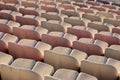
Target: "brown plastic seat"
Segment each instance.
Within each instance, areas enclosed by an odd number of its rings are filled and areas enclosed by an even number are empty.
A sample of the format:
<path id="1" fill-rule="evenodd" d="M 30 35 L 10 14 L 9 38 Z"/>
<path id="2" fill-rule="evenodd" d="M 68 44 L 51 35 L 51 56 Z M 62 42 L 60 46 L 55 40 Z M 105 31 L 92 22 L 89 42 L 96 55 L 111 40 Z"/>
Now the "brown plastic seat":
<path id="1" fill-rule="evenodd" d="M 117 44 L 118 46 L 120 43 L 120 35 L 116 33 L 107 32 L 103 31 L 100 32 L 96 34 L 95 35 L 95 39 L 96 39 L 107 42 L 109 45 Z"/>
<path id="2" fill-rule="evenodd" d="M 114 13 L 118 15 L 120 15 L 120 10 L 110 9 L 108 12 Z"/>
<path id="3" fill-rule="evenodd" d="M 47 34 L 48 32 L 48 30 L 44 28 L 40 27 L 36 27 L 31 25 L 24 25 L 20 27 L 14 27 L 13 30 L 13 34 L 15 35 L 20 39 L 30 39 L 37 40 L 41 40 L 41 35 L 43 34 Z"/>
<path id="4" fill-rule="evenodd" d="M 94 38 L 94 36 L 97 32 L 98 34 L 98 31 L 94 29 L 90 28 L 83 27 L 79 26 L 73 26 L 75 27 L 68 28 L 68 31 L 66 32 L 77 36 L 78 38 L 78 39 L 83 37 L 86 38 Z"/>
<path id="5" fill-rule="evenodd" d="M 45 5 L 46 6 L 51 6 L 55 7 L 56 5 L 57 4 L 53 1 L 48 1 L 50 0 L 46 1 L 40 1 L 40 3 Z"/>
<path id="6" fill-rule="evenodd" d="M 90 8 L 94 10 L 101 11 L 105 11 L 105 9 L 103 7 L 99 6 L 91 6 Z"/>
<path id="7" fill-rule="evenodd" d="M 73 44 L 73 48 L 76 49 L 86 52 L 88 55 L 104 55 L 105 49 L 106 47 L 107 49 L 108 45 L 107 43 L 100 40 L 95 40 L 88 38 L 81 38 L 77 41 L 74 41 Z"/>
<path id="8" fill-rule="evenodd" d="M 100 6 L 100 3 L 93 1 L 86 1 L 87 6 L 88 5 L 95 6 Z"/>
<path id="9" fill-rule="evenodd" d="M 120 45 L 111 45 L 110 47 L 106 48 L 105 52 L 105 56 L 111 58 L 115 59 L 120 60 Z"/>
<path id="10" fill-rule="evenodd" d="M 18 4 L 18 1 L 16 0 L 2 0 L 2 2 L 7 3 L 11 3 Z"/>
<path id="11" fill-rule="evenodd" d="M 42 34 L 42 38 L 41 39 L 42 41 L 51 45 L 54 47 L 59 46 L 68 47 L 72 47 L 72 42 L 78 39 L 77 38 L 75 35 L 74 35 L 66 33 L 65 34 L 62 32 L 58 32 L 52 31 L 54 32 L 50 32 L 49 34 Z"/>
<path id="12" fill-rule="evenodd" d="M 36 9 L 30 8 L 19 8 L 19 12 L 23 14 L 24 15 L 32 15 L 39 16 L 40 15 L 39 12 L 36 11 Z"/>
<path id="13" fill-rule="evenodd" d="M 44 76 L 47 76 L 45 75 L 49 76 L 53 74 L 54 70 L 54 68 L 50 65 L 40 62 L 36 62 L 33 60 L 21 58 L 16 59 L 11 65 L 3 65 L 2 63 L 1 67 L 2 71 L 1 69 L 1 74 L 2 80 L 9 80 L 7 79 L 16 80 L 22 80 L 20 79 L 25 80 L 44 80 Z M 9 74 L 10 73 L 12 74 Z"/>
<path id="14" fill-rule="evenodd" d="M 21 4 L 22 5 L 25 7 L 29 7 L 38 8 L 40 7 L 36 4 L 35 3 L 34 1 L 22 1 Z"/>
<path id="15" fill-rule="evenodd" d="M 21 25 L 17 22 L 11 21 L 9 21 L 5 19 L 0 19 L 0 31 L 6 33 L 13 33 L 13 27 L 19 27 Z"/>
<path id="16" fill-rule="evenodd" d="M 16 36 L 6 33 L 7 34 L 3 33 L 0 33 L 1 36 L 2 34 L 2 37 L 0 39 L 0 51 L 3 52 L 7 52 L 8 50 L 8 43 L 11 42 L 15 43 L 19 40 L 18 39 Z"/>
<path id="17" fill-rule="evenodd" d="M 45 55 L 44 62 L 49 64 L 53 66 L 54 66 L 55 70 L 62 68 L 71 69 L 75 70 L 79 70 L 81 65 L 81 61 L 87 58 L 87 54 L 84 52 L 74 49 L 73 50 L 69 48 L 65 47 L 57 47 L 53 48 L 53 50 L 47 50 L 45 51 Z"/>
<path id="18" fill-rule="evenodd" d="M 27 15 L 23 16 L 16 16 L 16 21 L 20 23 L 22 25 L 28 25 L 41 26 L 41 21 L 46 21 L 46 19 L 38 16 L 30 15 Z"/>
<path id="19" fill-rule="evenodd" d="M 82 3 L 76 3 L 76 2 L 72 4 L 75 6 L 77 6 L 82 8 L 83 7 L 88 7 L 86 4 Z"/>
<path id="20" fill-rule="evenodd" d="M 120 34 L 120 26 L 113 28 L 112 29 L 112 33 L 115 33 Z"/>
<path id="21" fill-rule="evenodd" d="M 59 3 L 58 8 L 63 8 L 65 10 L 74 10 L 74 7 L 69 4 L 60 4 Z"/>
<path id="22" fill-rule="evenodd" d="M 42 4 L 41 9 L 46 11 L 47 12 L 54 12 L 59 13 L 59 10 L 55 7 L 48 7 L 43 5 Z"/>
<path id="23" fill-rule="evenodd" d="M 17 8 L 15 6 L 6 4 L 2 3 L 4 4 L 0 4 L 0 10 L 8 10 L 17 11 Z"/>
<path id="24" fill-rule="evenodd" d="M 25 58 L 37 60 L 37 61 L 40 60 L 40 61 L 44 59 L 44 50 L 50 50 L 51 48 L 52 47 L 48 44 L 42 42 L 38 42 L 34 40 L 26 39 L 22 39 L 17 43 L 11 43 L 13 42 L 8 43 L 9 47 L 9 53 L 15 58 Z"/>

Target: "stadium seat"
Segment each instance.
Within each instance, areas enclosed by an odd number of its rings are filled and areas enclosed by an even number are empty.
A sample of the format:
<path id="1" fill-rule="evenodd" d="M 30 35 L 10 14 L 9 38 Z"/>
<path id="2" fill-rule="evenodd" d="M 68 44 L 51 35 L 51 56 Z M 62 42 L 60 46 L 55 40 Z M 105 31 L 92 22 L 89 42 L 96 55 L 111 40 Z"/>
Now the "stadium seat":
<path id="1" fill-rule="evenodd" d="M 112 29 L 112 33 L 115 33 L 120 34 L 120 26 L 113 28 Z"/>
<path id="2" fill-rule="evenodd" d="M 47 34 L 42 34 L 42 36 L 41 40 L 44 42 L 49 44 L 53 47 L 59 46 L 68 47 L 72 47 L 72 45 L 73 41 L 77 40 L 77 37 L 74 35 L 66 33 L 65 34 L 62 32 L 58 32 L 52 31 L 54 32 L 51 32 Z"/>
<path id="3" fill-rule="evenodd" d="M 38 16 L 30 15 L 27 15 L 23 16 L 16 16 L 16 22 L 18 22 L 22 25 L 33 25 L 39 27 L 37 26 L 41 26 L 41 21 L 46 21 L 46 19 Z"/>
<path id="4" fill-rule="evenodd" d="M 102 22 L 89 22 L 88 25 L 88 27 L 98 30 L 98 32 L 103 31 L 105 31 L 112 32 L 112 28 L 114 28 L 114 26 L 108 23 L 103 24 Z"/>
<path id="5" fill-rule="evenodd" d="M 47 34 L 48 32 L 48 30 L 44 28 L 40 27 L 36 27 L 31 25 L 24 25 L 20 27 L 13 27 L 13 34 L 19 38 L 20 39 L 30 39 L 37 40 L 41 40 L 41 35 L 43 34 Z"/>
<path id="6" fill-rule="evenodd" d="M 95 59 L 91 60 L 83 60 L 81 63 L 81 71 L 85 73 L 89 74 L 98 78 L 98 80 L 117 80 L 119 76 L 117 70 L 114 66 L 106 64 L 105 60 L 106 62 L 106 58 L 101 57 L 103 56 L 97 56 L 99 57 L 95 57 Z"/>
<path id="7" fill-rule="evenodd" d="M 7 64 L 5 65 L 10 64 L 13 62 L 13 57 L 10 55 L 6 53 L 0 52 L 0 64 Z M 1 71 L 1 67 L 0 69 Z"/>
<path id="8" fill-rule="evenodd" d="M 88 24 L 86 23 L 90 21 L 86 19 L 81 20 L 79 17 L 67 17 L 69 18 L 65 18 L 64 21 L 67 23 L 71 24 L 73 26 L 84 26 Z"/>
<path id="9" fill-rule="evenodd" d="M 9 80 L 7 79 L 16 80 L 22 80 L 20 79 L 25 80 L 44 80 L 44 76 L 47 75 L 52 75 L 54 71 L 54 68 L 50 65 L 40 62 L 36 62 L 33 60 L 21 58 L 16 59 L 11 65 L 6 65 L 2 64 L 1 67 L 1 72 L 2 72 L 1 74 L 2 80 Z M 10 73 L 12 74 L 9 74 Z"/>
<path id="10" fill-rule="evenodd" d="M 78 39 L 83 37 L 84 38 L 94 38 L 94 36 L 97 32 L 98 34 L 98 31 L 92 28 L 88 28 L 79 26 L 73 26 L 75 27 L 68 28 L 68 31 L 66 32 L 77 36 L 78 38 Z"/>
<path id="11" fill-rule="evenodd" d="M 104 19 L 104 23 L 106 23 L 116 26 L 114 27 L 120 26 L 120 21 L 112 18 L 113 19 Z"/>
<path id="12" fill-rule="evenodd" d="M 9 53 L 15 58 L 24 58 L 33 59 L 39 61 L 45 60 L 44 59 L 44 50 L 48 50 L 51 49 L 51 46 L 48 44 L 42 42 L 38 42 L 34 40 L 26 39 L 22 39 L 17 43 L 11 43 L 13 42 L 9 43 L 8 42 L 9 48 Z"/>
<path id="13" fill-rule="evenodd" d="M 81 38 L 77 41 L 74 41 L 73 44 L 73 48 L 76 49 L 86 52 L 88 55 L 104 55 L 105 49 L 106 47 L 107 49 L 108 45 L 107 43 L 100 40 L 96 40 L 88 38 Z"/>
<path id="14" fill-rule="evenodd" d="M 109 45 L 114 45 L 115 44 L 119 45 L 120 43 L 120 35 L 116 33 L 107 32 L 103 31 L 100 32 L 96 34 L 95 35 L 95 39 L 96 39 L 107 42 Z"/>
<path id="15" fill-rule="evenodd" d="M 105 53 L 105 55 L 106 57 L 115 59 L 120 60 L 119 54 L 120 56 L 120 52 L 119 48 L 120 50 L 120 45 L 111 45 L 110 47 L 106 48 Z"/>
<path id="16" fill-rule="evenodd" d="M 57 20 L 52 20 L 50 21 L 42 21 L 41 23 L 41 27 L 48 29 L 49 32 L 55 31 L 62 32 L 66 33 L 67 32 L 67 28 L 70 27 L 72 27 L 72 25 L 65 22 L 61 22 Z"/>
<path id="17" fill-rule="evenodd" d="M 0 36 L 1 34 L 2 36 L 0 39 L 0 51 L 3 52 L 7 52 L 9 47 L 8 48 L 8 43 L 11 42 L 15 43 L 19 40 L 18 39 L 16 36 L 6 33 L 4 33 L 0 32 Z"/>
<path id="18" fill-rule="evenodd" d="M 44 62 L 49 64 L 53 66 L 54 66 L 55 70 L 62 68 L 71 69 L 75 70 L 79 70 L 81 65 L 81 61 L 87 58 L 87 54 L 84 52 L 74 49 L 73 50 L 69 48 L 65 47 L 57 47 L 53 48 L 53 50 L 45 50 Z"/>
<path id="19" fill-rule="evenodd" d="M 54 74 L 53 76 L 45 76 L 45 80 L 62 80 L 60 79 L 65 80 L 75 80 L 79 73 L 77 71 L 66 69 L 58 69 Z M 64 75 L 65 74 L 67 75 Z"/>

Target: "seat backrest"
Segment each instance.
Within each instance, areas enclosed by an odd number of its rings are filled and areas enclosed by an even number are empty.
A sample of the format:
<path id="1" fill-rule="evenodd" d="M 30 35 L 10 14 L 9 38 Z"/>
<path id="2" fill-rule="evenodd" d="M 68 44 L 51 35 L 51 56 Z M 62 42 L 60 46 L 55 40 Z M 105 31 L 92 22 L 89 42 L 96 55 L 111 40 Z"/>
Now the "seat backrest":
<path id="1" fill-rule="evenodd" d="M 2 64 L 1 66 L 0 64 L 1 68 L 1 74 L 2 80 L 42 80 L 42 78 L 40 77 L 41 76 L 36 73 L 32 71 L 18 68 L 17 67 L 13 67 L 9 65 L 6 65 Z"/>
<path id="2" fill-rule="evenodd" d="M 104 64 L 95 63 L 85 60 L 84 59 L 81 63 L 81 71 L 87 73 L 96 77 L 100 80 L 117 80 L 118 76 L 118 73 L 116 69 L 114 69 L 116 68 L 110 65 Z"/>

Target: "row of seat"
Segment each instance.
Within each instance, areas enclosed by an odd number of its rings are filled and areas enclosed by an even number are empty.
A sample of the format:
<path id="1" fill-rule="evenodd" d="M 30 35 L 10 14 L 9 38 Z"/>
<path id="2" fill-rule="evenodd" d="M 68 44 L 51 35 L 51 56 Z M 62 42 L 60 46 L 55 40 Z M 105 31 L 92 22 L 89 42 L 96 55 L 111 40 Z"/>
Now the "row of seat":
<path id="1" fill-rule="evenodd" d="M 18 41 L 17 37 L 9 34 L 5 34 L 1 33 L 1 36 L 3 36 L 0 43 L 1 45 L 1 46 L 0 50 L 4 52 L 5 52 L 9 51 L 9 55 L 10 54 L 15 58 L 26 58 L 42 61 L 44 60 L 45 61 L 47 60 L 51 62 L 52 59 L 59 59 L 55 56 L 56 54 L 55 55 L 51 54 L 50 53 L 52 52 L 47 52 L 44 50 L 51 50 L 53 45 L 54 47 L 52 51 L 53 51 L 54 54 L 54 52 L 61 53 L 65 55 L 69 55 L 71 55 L 66 58 L 67 59 L 69 59 L 65 61 L 67 62 L 68 64 L 70 60 L 73 64 L 75 64 L 72 66 L 78 65 L 79 62 L 81 58 L 84 59 L 86 58 L 87 54 L 90 55 L 94 55 L 92 54 L 99 55 L 104 55 L 108 57 L 111 57 L 119 60 L 120 59 L 119 56 L 119 48 L 120 46 L 118 45 L 111 45 L 109 48 L 107 43 L 99 40 L 95 40 L 86 38 L 82 38 L 78 41 L 74 41 L 73 44 L 73 49 L 74 49 L 80 50 L 79 52 L 78 50 L 76 54 L 76 52 L 76 50 L 75 51 L 73 50 L 72 53 L 71 50 L 72 49 L 68 48 L 68 45 L 70 48 L 70 44 L 70 43 L 60 38 L 61 39 L 55 39 L 54 37 L 50 39 L 46 39 L 46 44 L 45 42 L 44 44 L 45 41 L 41 42 L 43 41 L 38 41 L 38 42 L 34 40 L 26 39 L 22 39 L 16 43 L 17 39 Z M 86 54 L 80 58 L 81 55 L 79 56 L 77 54 L 80 53 L 81 53 L 80 51 L 86 52 L 87 53 L 83 53 Z M 70 34 L 65 34 L 65 36 L 63 37 L 69 38 L 68 35 Z M 56 47 L 58 46 L 67 46 L 67 47 L 61 47 L 63 48 Z M 66 59 L 63 59 L 61 58 L 61 57 L 63 57 L 64 58 L 64 56 L 60 56 L 60 60 L 62 59 L 63 61 Z M 71 58 L 70 56 L 72 56 L 73 56 L 72 58 L 74 57 L 73 61 L 71 61 L 72 60 Z M 53 62 L 58 60 L 53 60 L 52 62 L 55 63 Z M 61 40 L 64 41 L 66 42 L 61 42 Z M 47 41 L 49 41 L 49 43 L 48 45 Z M 78 61 L 76 61 L 76 59 L 77 57 Z M 74 37 L 70 38 L 72 39 L 73 38 L 74 40 Z M 63 34 L 59 34 L 57 35 L 61 35 Z M 54 33 L 52 34 L 57 34 L 55 33 Z M 62 52 L 60 51 L 63 50 Z M 76 55 L 77 55 L 76 57 L 75 55 Z M 56 43 L 57 42 L 59 43 Z M 75 68 L 76 70 L 76 67 Z M 77 68 L 78 70 L 78 67 Z M 71 53 L 71 54 L 70 53 L 71 52 Z"/>
<path id="2" fill-rule="evenodd" d="M 81 58 L 80 65 L 81 63 L 80 71 L 79 69 L 80 73 L 78 77 L 78 72 L 67 68 L 72 66 L 71 65 L 70 63 L 72 63 L 71 61 L 68 63 L 65 60 L 68 60 L 67 58 L 63 57 L 63 56 L 66 56 L 67 53 L 68 55 L 67 51 L 71 51 L 66 48 L 66 50 L 64 49 L 63 53 L 64 52 L 66 52 L 64 55 L 62 54 L 57 51 L 59 47 L 57 47 L 50 56 L 51 56 L 51 57 L 46 60 L 46 63 L 38 62 L 40 61 L 36 62 L 33 60 L 29 59 L 19 58 L 13 61 L 13 60 L 12 56 L 9 55 L 4 53 L 0 53 L 0 57 L 4 57 L 2 59 L 6 60 L 5 61 L 5 62 L 2 61 L 0 69 L 2 80 L 6 80 L 10 79 L 14 80 L 18 79 L 16 80 L 22 79 L 22 80 L 26 79 L 33 80 L 33 79 L 40 80 L 57 80 L 61 79 L 66 80 L 66 79 L 73 80 L 91 80 L 107 80 L 105 79 L 114 80 L 118 80 L 119 76 L 119 69 L 120 61 L 115 59 L 105 57 L 101 56 L 97 56 L 93 55 L 89 56 L 87 59 L 83 59 Z M 75 50 L 69 55 L 73 56 L 77 56 L 78 55 L 77 51 Z M 78 54 L 80 55 L 83 57 L 85 56 L 83 52 L 82 52 Z M 52 54 L 56 54 L 57 54 L 56 56 L 52 57 L 52 56 Z M 61 58 L 64 58 L 65 59 L 64 62 L 62 62 L 63 59 Z M 58 69 L 60 68 L 65 68 L 63 69 Z M 60 61 L 58 64 L 57 61 Z M 59 58 L 61 55 L 62 57 L 60 58 Z M 54 71 L 54 67 L 56 68 Z M 52 67 L 51 65 L 53 65 L 54 66 Z M 53 57 L 55 59 L 52 59 Z M 57 56 L 58 54 L 59 56 Z M 80 57 L 79 58 L 76 59 L 79 59 Z M 48 64 L 46 64 L 47 62 Z M 48 53 L 47 54 L 48 56 Z M 56 57 L 56 60 L 55 58 Z M 8 64 L 10 65 L 7 65 Z M 65 67 L 66 66 L 68 67 Z M 66 68 L 68 69 L 65 69 Z M 12 74 L 9 74 L 10 73 Z M 91 75 L 88 75 L 89 74 Z M 94 76 L 96 77 L 93 77 Z"/>
<path id="3" fill-rule="evenodd" d="M 56 71 L 55 72 L 54 67 L 48 64 L 37 61 L 37 62 L 31 59 L 19 58 L 13 61 L 12 55 L 11 57 L 10 55 L 0 52 L 0 57 L 3 57 L 1 58 L 0 59 L 1 62 L 0 63 L 1 64 L 0 67 L 1 76 L 2 80 L 9 80 L 7 79 L 14 80 L 57 80 L 61 79 L 66 80 L 92 80 L 90 79 L 95 80 L 97 80 L 97 78 L 88 74 L 81 72 L 80 71 L 80 75 L 77 71 L 66 69 L 59 69 Z M 67 75 L 64 75 L 65 74 Z"/>

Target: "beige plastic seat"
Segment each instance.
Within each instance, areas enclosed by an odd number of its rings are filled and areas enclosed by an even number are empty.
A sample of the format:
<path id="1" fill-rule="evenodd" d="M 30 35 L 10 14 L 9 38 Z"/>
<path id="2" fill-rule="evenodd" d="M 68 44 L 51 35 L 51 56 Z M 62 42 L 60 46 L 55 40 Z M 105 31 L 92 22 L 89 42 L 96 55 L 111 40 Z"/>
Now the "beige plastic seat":
<path id="1" fill-rule="evenodd" d="M 44 42 L 49 44 L 53 47 L 59 46 L 68 47 L 72 47 L 73 40 L 74 41 L 78 40 L 77 39 L 77 36 L 67 33 L 64 34 L 63 32 L 58 32 L 52 31 L 54 32 L 51 32 L 47 34 L 42 34 L 42 36 L 41 40 Z"/>
<path id="2" fill-rule="evenodd" d="M 78 38 L 78 39 L 83 37 L 86 38 L 94 38 L 94 36 L 97 32 L 98 34 L 98 31 L 92 28 L 88 28 L 79 26 L 73 26 L 75 27 L 68 28 L 67 33 L 69 33 L 77 36 Z"/>
<path id="3" fill-rule="evenodd" d="M 0 39 L 0 51 L 3 52 L 7 52 L 8 50 L 8 43 L 11 42 L 15 43 L 19 40 L 18 39 L 16 36 L 6 33 L 7 34 L 1 33 L 0 34 L 2 37 Z"/>
<path id="4" fill-rule="evenodd" d="M 13 57 L 10 55 L 6 53 L 0 52 L 0 64 L 11 64 L 13 61 Z"/>
<path id="5" fill-rule="evenodd" d="M 111 18 L 113 19 L 104 19 L 104 23 L 106 23 L 116 26 L 114 27 L 120 26 L 120 20 L 118 20 Z"/>
<path id="6" fill-rule="evenodd" d="M 39 27 L 37 26 L 41 26 L 41 21 L 46 21 L 46 19 L 38 16 L 30 15 L 26 15 L 22 16 L 16 16 L 16 21 L 20 23 L 22 25 L 33 25 Z"/>
<path id="7" fill-rule="evenodd" d="M 53 76 L 45 76 L 45 80 L 75 80 L 77 77 L 79 73 L 77 71 L 66 69 L 58 69 L 54 74 Z"/>
<path id="8" fill-rule="evenodd" d="M 76 80 L 99 80 L 97 78 L 91 75 L 81 72 L 80 72 Z"/>
<path id="9" fill-rule="evenodd" d="M 56 47 L 54 48 L 52 49 L 54 50 L 45 50 L 45 55 L 44 62 L 49 64 L 53 65 L 56 70 L 60 68 L 64 68 L 68 69 L 79 70 L 79 69 L 81 65 L 81 61 L 87 58 L 87 54 L 84 52 L 74 49 L 73 50 L 69 48 L 65 47 Z"/>
<path id="10" fill-rule="evenodd" d="M 48 29 L 49 32 L 53 31 L 57 31 L 66 33 L 67 32 L 67 28 L 70 27 L 71 27 L 73 26 L 65 22 L 59 23 L 60 22 L 56 23 L 55 24 L 55 20 L 54 22 L 52 21 L 50 22 L 44 21 L 41 22 L 41 27 Z"/>
<path id="11" fill-rule="evenodd" d="M 95 39 L 96 39 L 107 42 L 109 45 L 115 45 L 113 44 L 119 45 L 120 43 L 120 35 L 116 33 L 107 32 L 103 31 L 100 32 L 96 34 L 95 35 Z"/>
<path id="12" fill-rule="evenodd" d="M 88 19 L 92 21 L 96 21 L 101 22 L 102 21 L 100 17 L 95 15 L 96 14 L 86 13 L 82 15 L 82 18 L 84 18 Z"/>
<path id="13" fill-rule="evenodd" d="M 43 13 L 40 15 L 48 20 L 58 20 L 62 22 L 64 22 L 64 18 L 67 17 L 69 17 L 63 14 L 59 14 L 54 12 L 49 12 L 47 13 Z"/>
<path id="14" fill-rule="evenodd" d="M 42 33 L 43 34 L 47 34 L 48 32 L 48 30 L 44 28 L 40 27 L 36 27 L 31 25 L 24 25 L 20 27 L 14 27 L 13 30 L 13 34 L 15 35 L 20 39 L 27 39 L 40 40 L 41 38 Z"/>
<path id="15" fill-rule="evenodd" d="M 96 15 L 100 16 L 102 20 L 105 18 L 114 18 L 113 14 L 112 13 L 108 13 L 103 11 L 104 12 L 101 11 L 99 12 L 97 12 Z"/>
<path id="16" fill-rule="evenodd" d="M 73 44 L 73 48 L 76 49 L 86 52 L 88 55 L 104 55 L 105 49 L 106 48 L 108 47 L 108 43 L 105 42 L 100 40 L 96 40 L 88 38 L 80 38 L 78 41 L 74 41 Z"/>
<path id="17" fill-rule="evenodd" d="M 70 18 L 65 18 L 64 22 L 65 21 L 67 23 L 71 24 L 73 26 L 85 26 L 85 21 L 80 19 L 79 17 L 68 17 Z M 87 21 L 86 20 L 86 22 L 87 22 Z"/>
<path id="18" fill-rule="evenodd" d="M 102 22 L 89 22 L 88 25 L 88 27 L 93 28 L 98 30 L 98 32 L 103 31 L 107 31 L 112 32 L 112 28 L 114 28 L 114 26 L 108 23 L 109 24 L 105 23 L 107 24 L 103 24 Z"/>
<path id="19" fill-rule="evenodd" d="M 120 60 L 119 53 L 120 55 L 120 45 L 111 45 L 110 47 L 106 48 L 105 52 L 105 56 L 108 57 L 115 59 Z"/>
<path id="20" fill-rule="evenodd" d="M 38 42 L 34 40 L 26 39 L 22 39 L 17 43 L 8 43 L 9 47 L 9 53 L 15 58 L 28 58 L 29 59 L 40 60 L 40 61 L 44 59 L 44 50 L 48 50 L 51 49 L 51 46 L 48 44 L 42 42 Z"/>
<path id="21" fill-rule="evenodd" d="M 0 31 L 2 32 L 9 33 L 13 33 L 13 27 L 19 27 L 21 25 L 17 22 L 11 21 L 9 21 L 5 19 L 0 19 Z"/>
<path id="22" fill-rule="evenodd" d="M 119 76 L 119 80 L 120 80 L 120 66 L 119 68 L 120 64 L 120 61 L 112 58 L 108 58 L 107 62 L 105 63 L 108 65 L 110 65 L 116 68 L 117 71 Z"/>
<path id="23" fill-rule="evenodd" d="M 50 65 L 40 62 L 36 62 L 33 60 L 21 58 L 16 59 L 11 65 L 1 65 L 1 70 L 2 68 L 1 73 L 2 80 L 9 80 L 7 79 L 14 80 L 22 80 L 20 79 L 25 80 L 44 80 L 44 76 L 46 75 L 50 76 L 49 75 L 53 74 L 54 70 L 54 68 Z"/>
<path id="24" fill-rule="evenodd" d="M 94 57 L 92 61 L 90 60 L 83 60 L 81 63 L 81 71 L 85 73 L 89 74 L 98 78 L 98 80 L 117 80 L 119 76 L 118 77 L 118 73 L 115 67 L 107 64 L 105 64 L 106 58 L 100 57 L 101 58 L 96 57 L 95 58 Z"/>
<path id="25" fill-rule="evenodd" d="M 61 10 L 61 14 L 67 15 L 69 17 L 74 16 L 75 17 L 79 17 L 79 14 L 74 10 L 69 10 L 71 9 L 67 10 Z"/>

